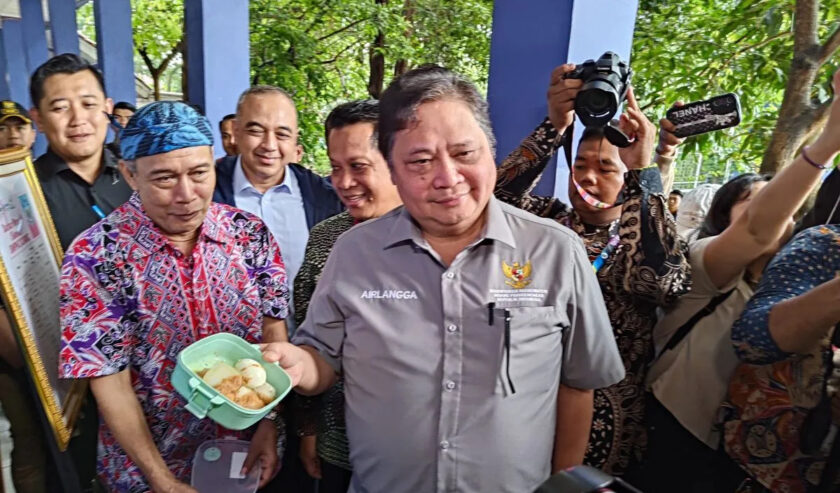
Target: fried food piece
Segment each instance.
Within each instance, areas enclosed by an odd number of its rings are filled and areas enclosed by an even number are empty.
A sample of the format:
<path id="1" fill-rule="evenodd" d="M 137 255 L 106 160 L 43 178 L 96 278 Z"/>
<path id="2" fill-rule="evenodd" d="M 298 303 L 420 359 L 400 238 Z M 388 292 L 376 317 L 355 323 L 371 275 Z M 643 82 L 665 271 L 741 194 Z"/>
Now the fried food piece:
<path id="1" fill-rule="evenodd" d="M 241 373 L 245 380 L 245 385 L 253 389 L 254 389 L 266 383 L 267 376 L 265 370 L 260 363 L 253 359 L 246 358 L 238 361 L 235 365 L 235 369 Z"/>
<path id="2" fill-rule="evenodd" d="M 245 408 L 256 410 L 263 408 L 265 404 L 263 402 L 254 390 L 246 386 L 242 386 L 237 392 L 234 401 L 237 404 Z"/>
<path id="3" fill-rule="evenodd" d="M 259 397 L 266 405 L 273 401 L 276 396 L 276 390 L 272 385 L 268 383 L 264 383 L 264 384 L 254 389 Z"/>

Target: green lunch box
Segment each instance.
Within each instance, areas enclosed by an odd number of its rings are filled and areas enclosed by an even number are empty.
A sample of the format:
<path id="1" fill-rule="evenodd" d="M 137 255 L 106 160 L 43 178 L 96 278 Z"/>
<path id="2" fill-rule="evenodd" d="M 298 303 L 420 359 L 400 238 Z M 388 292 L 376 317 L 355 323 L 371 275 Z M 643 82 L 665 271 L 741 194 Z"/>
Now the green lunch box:
<path id="1" fill-rule="evenodd" d="M 258 347 L 233 334 L 225 333 L 218 333 L 197 341 L 180 352 L 177 358 L 177 364 L 172 374 L 171 381 L 174 388 L 189 403 L 184 407 L 199 419 L 208 417 L 225 428 L 233 430 L 243 430 L 255 424 L 269 413 L 291 390 L 291 377 L 278 365 L 265 362 Z M 251 358 L 261 363 L 267 373 L 267 382 L 276 389 L 276 397 L 272 402 L 258 410 L 244 408 L 227 399 L 198 376 L 196 372 L 209 368 L 220 360 L 232 366 L 239 360 L 244 358 Z"/>

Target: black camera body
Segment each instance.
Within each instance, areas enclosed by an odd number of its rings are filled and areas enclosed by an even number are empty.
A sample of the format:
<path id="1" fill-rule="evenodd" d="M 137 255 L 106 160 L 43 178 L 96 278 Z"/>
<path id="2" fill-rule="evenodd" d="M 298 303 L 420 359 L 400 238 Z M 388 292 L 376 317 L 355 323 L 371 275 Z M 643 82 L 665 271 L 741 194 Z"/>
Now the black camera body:
<path id="1" fill-rule="evenodd" d="M 565 78 L 582 80 L 583 84 L 575 99 L 574 109 L 577 115 L 586 127 L 605 127 L 610 123 L 617 112 L 620 104 L 625 99 L 633 71 L 617 54 L 607 51 L 596 61 L 590 59 L 577 66 L 574 71 L 566 74 Z"/>

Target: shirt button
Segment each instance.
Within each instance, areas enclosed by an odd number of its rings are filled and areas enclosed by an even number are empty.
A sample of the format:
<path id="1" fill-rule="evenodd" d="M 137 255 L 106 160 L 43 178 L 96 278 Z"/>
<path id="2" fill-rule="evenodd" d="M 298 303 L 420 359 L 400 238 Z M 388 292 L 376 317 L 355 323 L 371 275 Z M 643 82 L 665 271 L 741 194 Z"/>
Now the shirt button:
<path id="1" fill-rule="evenodd" d="M 455 276 L 456 275 L 452 272 L 448 272 L 445 274 L 448 279 L 453 279 Z"/>
<path id="2" fill-rule="evenodd" d="M 441 441 L 439 445 L 441 450 L 446 450 L 448 449 L 450 445 L 448 441 L 444 440 L 442 441 Z"/>
<path id="3" fill-rule="evenodd" d="M 451 333 L 457 331 L 457 326 L 453 324 L 451 324 L 447 326 L 447 331 Z"/>
<path id="4" fill-rule="evenodd" d="M 445 383 L 445 386 L 446 390 L 450 391 L 455 389 L 456 385 L 455 382 L 454 382 L 450 380 Z"/>

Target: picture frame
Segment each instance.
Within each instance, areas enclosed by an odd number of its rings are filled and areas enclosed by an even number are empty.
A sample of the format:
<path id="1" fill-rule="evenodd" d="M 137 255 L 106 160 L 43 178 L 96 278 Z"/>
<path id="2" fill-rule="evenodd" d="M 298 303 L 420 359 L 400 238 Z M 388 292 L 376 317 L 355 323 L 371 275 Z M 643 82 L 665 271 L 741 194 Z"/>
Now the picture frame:
<path id="1" fill-rule="evenodd" d="M 60 379 L 58 375 L 61 334 L 59 310 L 59 294 L 60 272 L 63 255 L 57 232 L 41 188 L 28 151 L 20 149 L 0 152 L 0 292 L 13 330 L 45 416 L 53 432 L 58 449 L 62 451 L 67 449 L 75 422 L 87 390 L 87 382 L 82 380 Z"/>

